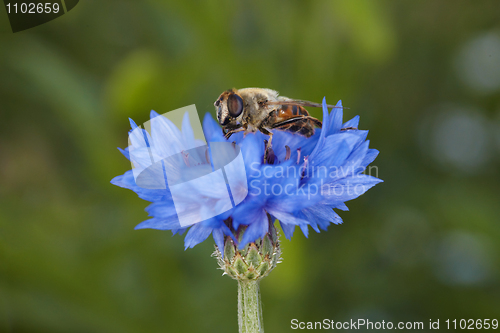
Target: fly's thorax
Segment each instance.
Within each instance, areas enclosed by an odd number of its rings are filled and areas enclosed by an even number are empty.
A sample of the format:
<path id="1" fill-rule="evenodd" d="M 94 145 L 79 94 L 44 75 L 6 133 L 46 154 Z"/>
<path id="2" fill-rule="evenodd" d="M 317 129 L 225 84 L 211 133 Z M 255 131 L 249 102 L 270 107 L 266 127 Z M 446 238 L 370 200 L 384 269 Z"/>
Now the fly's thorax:
<path id="1" fill-rule="evenodd" d="M 246 88 L 238 90 L 238 93 L 242 96 L 245 105 L 244 110 L 244 117 L 243 121 L 247 126 L 251 127 L 259 128 L 264 121 L 268 118 L 270 113 L 276 108 L 272 105 L 267 105 L 266 102 L 271 101 L 277 101 L 278 93 L 274 90 L 262 88 Z"/>
<path id="2" fill-rule="evenodd" d="M 253 127 L 258 129 L 265 124 L 268 120 L 270 115 L 273 111 L 275 107 L 273 106 L 261 106 L 257 105 L 249 108 L 248 111 L 247 116 L 244 122 L 248 127 Z"/>

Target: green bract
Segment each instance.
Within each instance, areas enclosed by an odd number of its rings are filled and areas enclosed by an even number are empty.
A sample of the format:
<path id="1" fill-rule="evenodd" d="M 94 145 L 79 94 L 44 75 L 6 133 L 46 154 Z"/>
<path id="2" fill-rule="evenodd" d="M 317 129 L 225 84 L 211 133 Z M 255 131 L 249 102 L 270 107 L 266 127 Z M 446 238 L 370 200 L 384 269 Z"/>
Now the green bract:
<path id="1" fill-rule="evenodd" d="M 234 279 L 242 281 L 258 280 L 267 275 L 273 270 L 280 261 L 280 256 L 281 252 L 279 246 L 278 233 L 270 217 L 269 219 L 269 232 L 254 242 L 249 243 L 242 249 L 238 249 L 237 245 L 231 237 L 227 236 L 225 238 L 224 253 L 223 257 L 217 246 L 214 254 L 217 258 L 220 268 L 228 275 Z M 238 234 L 238 241 L 241 241 L 245 227 Z"/>

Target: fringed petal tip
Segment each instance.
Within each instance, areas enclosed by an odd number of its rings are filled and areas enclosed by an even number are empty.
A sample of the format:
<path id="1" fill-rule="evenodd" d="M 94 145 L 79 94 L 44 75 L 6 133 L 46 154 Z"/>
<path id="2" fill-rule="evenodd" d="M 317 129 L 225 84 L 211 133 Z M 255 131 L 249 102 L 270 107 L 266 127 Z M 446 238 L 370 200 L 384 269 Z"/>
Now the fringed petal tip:
<path id="1" fill-rule="evenodd" d="M 131 130 L 133 130 L 140 127 L 141 126 L 138 126 L 132 118 L 129 118 L 129 122 L 131 127 Z"/>
<path id="2" fill-rule="evenodd" d="M 160 115 L 154 110 L 151 110 L 150 113 L 150 119 L 152 119 Z"/>

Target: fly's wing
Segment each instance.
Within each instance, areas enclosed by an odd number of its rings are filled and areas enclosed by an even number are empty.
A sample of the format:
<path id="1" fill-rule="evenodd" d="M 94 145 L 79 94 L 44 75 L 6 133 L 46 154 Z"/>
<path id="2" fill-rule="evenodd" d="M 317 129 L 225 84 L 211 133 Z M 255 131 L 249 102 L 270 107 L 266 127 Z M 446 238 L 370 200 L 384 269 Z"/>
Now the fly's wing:
<path id="1" fill-rule="evenodd" d="M 267 101 L 266 104 L 269 105 L 295 105 L 303 107 L 318 107 L 318 108 L 322 107 L 322 103 L 316 103 L 308 101 L 291 99 L 286 97 L 281 96 L 275 101 Z M 327 105 L 328 108 L 341 108 L 343 107 L 332 105 Z"/>

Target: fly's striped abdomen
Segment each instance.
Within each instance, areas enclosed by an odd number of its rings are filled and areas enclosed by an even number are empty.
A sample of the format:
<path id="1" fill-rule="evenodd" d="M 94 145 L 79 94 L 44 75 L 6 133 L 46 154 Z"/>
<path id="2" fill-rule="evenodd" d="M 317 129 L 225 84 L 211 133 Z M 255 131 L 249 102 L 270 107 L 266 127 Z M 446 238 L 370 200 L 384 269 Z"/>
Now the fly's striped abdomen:
<path id="1" fill-rule="evenodd" d="M 313 135 L 315 126 L 321 127 L 322 122 L 310 116 L 307 110 L 301 106 L 297 105 L 281 105 L 280 108 L 270 113 L 272 128 L 299 134 L 309 137 Z"/>
<path id="2" fill-rule="evenodd" d="M 277 120 L 280 121 L 294 117 L 301 116 L 309 116 L 309 115 L 308 111 L 304 108 L 300 106 L 296 105 L 282 105 L 279 111 L 278 110 Z"/>

